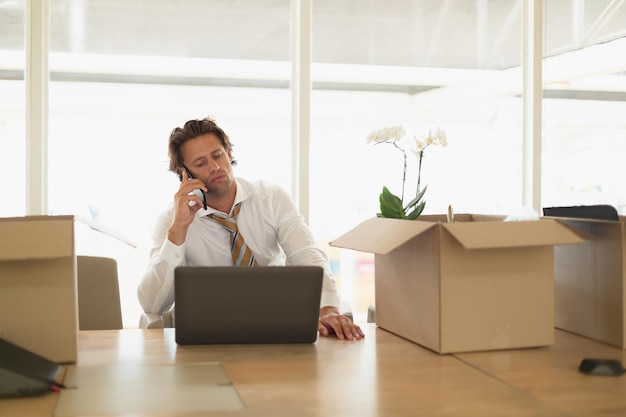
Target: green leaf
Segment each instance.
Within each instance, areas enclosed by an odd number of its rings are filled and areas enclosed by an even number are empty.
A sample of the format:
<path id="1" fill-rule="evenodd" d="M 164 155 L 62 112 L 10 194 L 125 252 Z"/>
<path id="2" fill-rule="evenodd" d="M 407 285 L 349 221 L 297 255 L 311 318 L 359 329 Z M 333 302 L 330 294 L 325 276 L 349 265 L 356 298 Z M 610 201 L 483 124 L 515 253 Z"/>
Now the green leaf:
<path id="1" fill-rule="evenodd" d="M 403 218 L 405 217 L 401 199 L 392 193 L 384 186 L 379 198 L 382 217 L 391 218 Z"/>
<path id="2" fill-rule="evenodd" d="M 418 218 L 421 214 L 424 209 L 426 202 L 427 201 L 423 201 L 412 211 L 406 215 L 406 219 L 410 220 L 414 220 Z"/>
<path id="3" fill-rule="evenodd" d="M 405 210 L 407 210 L 413 206 L 419 203 L 420 200 L 424 195 L 426 191 L 427 187 L 427 185 L 417 194 L 418 195 L 414 198 L 406 205 Z"/>
<path id="4" fill-rule="evenodd" d="M 385 202 L 384 199 L 381 202 L 381 213 L 382 217 L 391 218 L 403 218 L 404 216 L 404 212 L 396 207 L 396 206 L 388 204 L 388 202 Z"/>

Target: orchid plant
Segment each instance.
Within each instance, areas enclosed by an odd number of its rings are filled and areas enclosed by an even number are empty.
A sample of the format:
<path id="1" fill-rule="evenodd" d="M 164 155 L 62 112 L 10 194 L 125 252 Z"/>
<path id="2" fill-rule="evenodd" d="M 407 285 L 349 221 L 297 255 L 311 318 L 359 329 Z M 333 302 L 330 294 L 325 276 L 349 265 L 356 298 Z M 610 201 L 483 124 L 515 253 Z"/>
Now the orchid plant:
<path id="1" fill-rule="evenodd" d="M 422 162 L 425 149 L 431 145 L 444 147 L 447 146 L 447 139 L 445 131 L 438 128 L 434 131 L 429 131 L 427 135 L 420 139 L 413 137 L 415 142 L 415 148 L 412 152 L 418 157 L 418 172 L 416 192 L 414 197 L 405 205 L 404 200 L 407 169 L 407 150 L 398 144 L 406 134 L 405 129 L 400 125 L 396 126 L 386 127 L 373 131 L 367 138 L 367 143 L 374 143 L 375 145 L 385 143 L 390 144 L 402 152 L 403 156 L 403 164 L 402 191 L 400 196 L 394 195 L 385 185 L 379 197 L 380 205 L 380 213 L 376 213 L 378 217 L 392 218 L 413 220 L 418 218 L 425 208 L 426 202 L 423 198 L 426 191 L 427 187 L 421 188 L 421 176 Z"/>

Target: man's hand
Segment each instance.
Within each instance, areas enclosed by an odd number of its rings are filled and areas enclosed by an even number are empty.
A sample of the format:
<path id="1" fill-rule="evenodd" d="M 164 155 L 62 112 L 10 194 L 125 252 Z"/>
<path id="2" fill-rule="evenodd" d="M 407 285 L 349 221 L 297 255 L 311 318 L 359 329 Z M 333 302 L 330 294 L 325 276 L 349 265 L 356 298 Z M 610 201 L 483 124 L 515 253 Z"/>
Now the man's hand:
<path id="1" fill-rule="evenodd" d="M 190 193 L 195 189 L 200 189 L 206 192 L 206 188 L 202 181 L 195 179 L 189 179 L 186 171 L 184 169 L 182 174 L 183 178 L 179 190 L 174 196 L 175 208 L 174 220 L 168 231 L 168 239 L 173 243 L 180 246 L 185 240 L 187 229 L 193 220 L 196 212 L 202 207 L 202 202 L 198 196 Z"/>
<path id="2" fill-rule="evenodd" d="M 360 327 L 347 317 L 339 313 L 339 310 L 335 307 L 328 306 L 320 308 L 320 317 L 318 325 L 318 331 L 321 336 L 329 336 L 334 333 L 339 340 L 360 340 L 365 336 Z"/>

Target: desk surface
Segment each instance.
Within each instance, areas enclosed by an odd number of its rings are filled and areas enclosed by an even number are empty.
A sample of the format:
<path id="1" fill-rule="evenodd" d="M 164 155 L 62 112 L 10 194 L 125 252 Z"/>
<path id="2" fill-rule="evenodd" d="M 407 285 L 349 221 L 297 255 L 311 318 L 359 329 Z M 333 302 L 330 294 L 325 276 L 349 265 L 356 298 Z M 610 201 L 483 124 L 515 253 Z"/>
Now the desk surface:
<path id="1" fill-rule="evenodd" d="M 478 416 L 626 416 L 626 376 L 616 377 L 589 376 L 578 373 L 578 366 L 583 357 L 613 358 L 626 362 L 626 351 L 565 332 L 556 330 L 556 344 L 552 347 L 446 355 L 439 355 L 367 323 L 363 327 L 367 334 L 364 341 L 348 342 L 322 337 L 313 345 L 258 345 L 176 346 L 173 329 L 157 330 L 81 331 L 79 335 L 79 349 L 78 366 L 138 364 L 153 365 L 220 361 L 245 406 L 243 411 L 228 412 L 229 416 Z M 0 416 L 51 416 L 58 394 L 50 393 L 37 398 L 0 400 Z M 201 415 L 225 415 L 218 412 Z"/>

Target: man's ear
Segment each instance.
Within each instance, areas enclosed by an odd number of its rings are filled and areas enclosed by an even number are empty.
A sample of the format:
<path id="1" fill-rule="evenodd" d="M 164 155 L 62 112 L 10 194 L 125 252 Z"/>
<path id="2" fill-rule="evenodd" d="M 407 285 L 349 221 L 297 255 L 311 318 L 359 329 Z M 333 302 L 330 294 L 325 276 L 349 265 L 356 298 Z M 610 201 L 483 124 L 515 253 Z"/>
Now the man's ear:
<path id="1" fill-rule="evenodd" d="M 237 161 L 234 158 L 232 153 L 232 149 L 227 149 L 227 153 L 229 158 L 230 164 L 231 166 L 235 166 L 237 165 Z"/>

